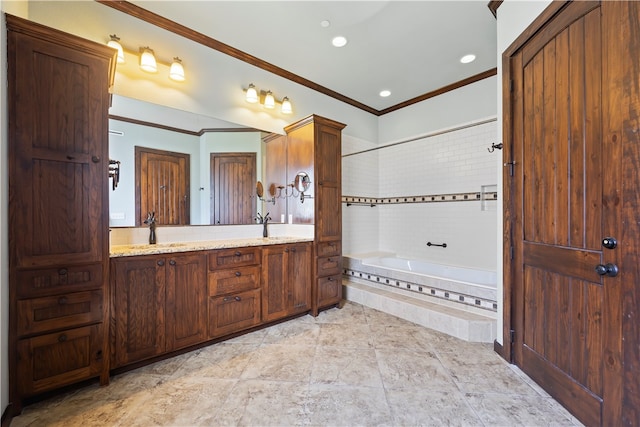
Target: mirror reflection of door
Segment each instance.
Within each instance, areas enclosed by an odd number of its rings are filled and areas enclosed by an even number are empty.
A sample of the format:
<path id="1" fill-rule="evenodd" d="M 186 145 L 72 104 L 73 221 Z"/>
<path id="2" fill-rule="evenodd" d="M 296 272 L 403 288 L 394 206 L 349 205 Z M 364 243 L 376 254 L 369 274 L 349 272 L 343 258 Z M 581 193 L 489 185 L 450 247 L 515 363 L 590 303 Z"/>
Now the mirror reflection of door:
<path id="1" fill-rule="evenodd" d="M 256 199 L 255 194 L 256 180 L 256 153 L 211 153 L 210 159 L 211 171 L 211 224 L 250 224 L 255 222 L 253 218 L 256 214 Z"/>
<path id="2" fill-rule="evenodd" d="M 148 212 L 155 212 L 156 221 L 158 225 L 186 225 L 190 224 L 189 178 L 190 174 L 189 170 L 190 158 L 189 154 L 180 153 L 136 146 L 135 150 L 136 186 L 135 192 L 136 202 L 136 225 L 141 225 Z"/>

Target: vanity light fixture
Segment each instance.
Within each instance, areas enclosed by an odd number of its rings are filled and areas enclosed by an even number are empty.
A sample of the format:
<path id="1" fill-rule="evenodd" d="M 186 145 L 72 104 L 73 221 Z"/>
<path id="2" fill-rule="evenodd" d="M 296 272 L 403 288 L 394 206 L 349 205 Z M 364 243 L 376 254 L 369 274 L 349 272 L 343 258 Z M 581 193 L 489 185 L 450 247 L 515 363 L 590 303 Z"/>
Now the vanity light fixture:
<path id="1" fill-rule="evenodd" d="M 144 71 L 151 73 L 157 73 L 157 65 L 154 53 L 152 49 L 148 47 L 140 48 L 140 68 Z"/>
<path id="2" fill-rule="evenodd" d="M 258 103 L 259 99 L 258 96 L 257 91 L 253 83 L 251 83 L 248 88 L 246 92 L 246 96 L 245 98 L 248 103 Z"/>
<path id="3" fill-rule="evenodd" d="M 132 55 L 139 55 L 139 65 L 142 70 L 149 73 L 157 73 L 159 63 L 169 69 L 168 77 L 172 80 L 178 82 L 186 81 L 184 65 L 179 57 L 174 57 L 172 62 L 164 62 L 156 59 L 154 50 L 149 47 L 140 47 L 138 51 L 128 49 L 121 44 L 120 38 L 113 34 L 107 43 L 108 46 L 117 50 L 117 63 L 121 64 L 125 63 L 125 53 Z"/>
<path id="4" fill-rule="evenodd" d="M 185 80 L 185 74 L 181 59 L 178 57 L 174 57 L 173 62 L 171 65 L 169 73 L 169 78 L 175 81 L 181 82 Z"/>
<path id="5" fill-rule="evenodd" d="M 265 97 L 264 103 L 264 107 L 268 109 L 273 109 L 275 106 L 275 100 L 273 95 L 271 91 L 268 91 Z"/>
<path id="6" fill-rule="evenodd" d="M 261 103 L 265 109 L 274 109 L 277 103 L 281 105 L 281 114 L 292 114 L 293 112 L 292 104 L 288 97 L 285 96 L 281 101 L 276 99 L 272 91 L 258 91 L 253 83 L 250 83 L 247 89 L 242 89 L 245 93 L 245 98 L 246 102 L 253 104 Z"/>
<path id="7" fill-rule="evenodd" d="M 108 43 L 107 42 L 107 46 L 117 49 L 118 53 L 117 54 L 117 63 L 125 63 L 124 50 L 122 46 L 119 41 L 121 39 L 114 34 L 110 35 L 110 39 Z"/>
<path id="8" fill-rule="evenodd" d="M 292 107 L 291 103 L 288 98 L 288 97 L 285 96 L 282 101 L 282 106 L 281 110 L 283 114 L 292 114 Z"/>

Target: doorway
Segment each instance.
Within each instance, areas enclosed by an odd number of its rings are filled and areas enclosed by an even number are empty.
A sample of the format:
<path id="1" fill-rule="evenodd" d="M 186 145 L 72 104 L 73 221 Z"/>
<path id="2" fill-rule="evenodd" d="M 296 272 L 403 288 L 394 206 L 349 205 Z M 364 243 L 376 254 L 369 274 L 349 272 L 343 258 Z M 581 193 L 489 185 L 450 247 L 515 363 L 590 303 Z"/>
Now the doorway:
<path id="1" fill-rule="evenodd" d="M 211 153 L 210 157 L 211 179 L 211 224 L 250 224 L 255 223 L 257 205 L 255 193 L 256 183 L 256 153 Z"/>
<path id="2" fill-rule="evenodd" d="M 554 2 L 503 54 L 505 239 L 504 244 L 504 355 L 523 370 L 586 425 L 637 425 L 640 421 L 638 295 L 636 284 L 640 279 L 637 248 L 640 237 L 637 214 L 640 203 L 638 116 L 640 112 L 639 61 L 640 7 L 634 2 Z"/>
<path id="3" fill-rule="evenodd" d="M 155 212 L 156 221 L 158 225 L 190 225 L 189 174 L 190 155 L 188 154 L 135 146 L 135 169 L 136 185 L 135 189 L 136 205 L 136 226 L 141 225 L 149 212 Z"/>

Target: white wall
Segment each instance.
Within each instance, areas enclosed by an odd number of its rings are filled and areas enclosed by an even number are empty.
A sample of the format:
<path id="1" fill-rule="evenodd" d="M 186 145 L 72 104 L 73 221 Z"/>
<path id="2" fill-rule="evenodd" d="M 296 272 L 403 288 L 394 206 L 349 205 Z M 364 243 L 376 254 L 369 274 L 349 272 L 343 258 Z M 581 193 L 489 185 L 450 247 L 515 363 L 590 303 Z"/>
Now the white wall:
<path id="1" fill-rule="evenodd" d="M 497 13 L 497 46 L 498 82 L 502 82 L 502 54 L 551 2 L 547 0 L 535 1 L 506 0 L 499 6 Z M 503 345 L 503 338 L 500 333 L 503 327 L 503 301 L 502 284 L 504 280 L 502 270 L 503 266 L 502 257 L 503 246 L 502 241 L 503 217 L 503 211 L 502 198 L 499 198 L 497 219 L 498 225 L 497 243 L 498 241 L 497 262 L 498 284 L 498 337 L 497 341 Z M 502 130 L 502 85 L 497 84 L 497 129 L 498 141 L 503 141 Z M 497 167 L 501 170 L 505 159 L 497 158 Z M 502 175 L 501 171 L 498 175 L 499 192 L 502 187 Z"/>

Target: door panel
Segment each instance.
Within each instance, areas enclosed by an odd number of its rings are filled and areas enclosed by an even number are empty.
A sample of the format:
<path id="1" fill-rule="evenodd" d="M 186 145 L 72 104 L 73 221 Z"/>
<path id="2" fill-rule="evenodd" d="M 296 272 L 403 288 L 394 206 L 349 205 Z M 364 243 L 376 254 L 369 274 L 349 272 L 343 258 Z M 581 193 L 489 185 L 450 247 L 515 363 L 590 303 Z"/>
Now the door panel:
<path id="1" fill-rule="evenodd" d="M 254 219 L 257 207 L 255 194 L 256 178 L 256 153 L 211 153 L 211 160 L 211 224 L 250 224 L 255 223 Z"/>
<path id="2" fill-rule="evenodd" d="M 135 146 L 136 178 L 136 225 L 141 225 L 149 212 L 155 212 L 157 225 L 189 225 L 190 221 L 189 180 L 189 166 L 190 158 L 189 154 L 171 152 Z"/>
<path id="3" fill-rule="evenodd" d="M 513 127 L 513 153 L 516 166 L 521 165 L 515 176 L 515 208 L 514 234 L 515 259 L 513 316 L 518 317 L 514 353 L 516 363 L 586 424 L 601 425 L 605 367 L 604 317 L 615 314 L 606 311 L 605 285 L 609 279 L 595 273 L 595 266 L 604 263 L 601 241 L 610 231 L 603 226 L 609 223 L 603 201 L 603 172 L 602 89 L 603 70 L 600 8 L 592 3 L 569 4 L 512 59 L 511 79 L 521 96 L 513 99 L 512 113 L 522 115 L 512 118 L 512 123 L 522 123 L 521 127 Z"/>

